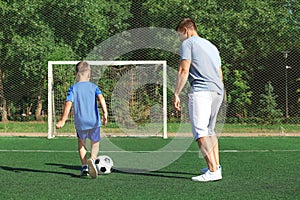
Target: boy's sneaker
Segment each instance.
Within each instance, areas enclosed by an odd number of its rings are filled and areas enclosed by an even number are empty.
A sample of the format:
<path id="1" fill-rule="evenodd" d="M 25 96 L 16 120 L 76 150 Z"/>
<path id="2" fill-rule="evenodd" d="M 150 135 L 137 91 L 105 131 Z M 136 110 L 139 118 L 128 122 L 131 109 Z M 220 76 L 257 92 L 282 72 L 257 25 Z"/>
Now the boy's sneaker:
<path id="1" fill-rule="evenodd" d="M 199 171 L 203 174 L 204 174 L 210 169 L 207 167 L 204 168 Z M 219 165 L 219 168 L 221 171 L 222 174 L 222 167 L 223 166 Z"/>
<path id="2" fill-rule="evenodd" d="M 214 172 L 210 172 L 209 170 L 204 174 L 194 177 L 192 177 L 192 181 L 198 181 L 203 182 L 214 181 L 221 180 L 222 178 L 222 173 L 220 167 L 218 170 Z"/>
<path id="3" fill-rule="evenodd" d="M 82 166 L 80 174 L 80 177 L 88 176 L 88 167 L 89 166 L 85 165 L 83 166 Z"/>
<path id="4" fill-rule="evenodd" d="M 97 178 L 98 173 L 94 160 L 91 158 L 87 161 L 88 165 L 88 171 L 89 175 L 93 178 Z"/>

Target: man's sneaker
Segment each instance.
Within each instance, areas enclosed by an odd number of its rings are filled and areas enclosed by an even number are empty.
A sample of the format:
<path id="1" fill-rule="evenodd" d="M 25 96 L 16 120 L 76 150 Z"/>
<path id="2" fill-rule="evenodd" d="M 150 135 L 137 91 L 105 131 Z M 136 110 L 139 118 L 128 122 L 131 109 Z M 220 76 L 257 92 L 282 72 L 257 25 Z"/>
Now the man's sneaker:
<path id="1" fill-rule="evenodd" d="M 204 174 L 210 169 L 207 167 L 204 168 L 199 171 L 203 174 Z M 221 171 L 222 174 L 222 167 L 223 166 L 219 165 L 219 168 Z"/>
<path id="2" fill-rule="evenodd" d="M 214 181 L 221 180 L 222 178 L 222 173 L 220 167 L 218 170 L 214 172 L 210 172 L 209 170 L 204 174 L 194 177 L 192 177 L 192 181 L 198 181 L 203 182 Z"/>
<path id="3" fill-rule="evenodd" d="M 91 158 L 87 161 L 88 165 L 88 171 L 89 175 L 93 178 L 97 178 L 98 173 L 94 160 Z"/>
<path id="4" fill-rule="evenodd" d="M 88 176 L 88 167 L 89 166 L 85 165 L 83 166 L 82 166 L 80 174 L 80 177 Z"/>

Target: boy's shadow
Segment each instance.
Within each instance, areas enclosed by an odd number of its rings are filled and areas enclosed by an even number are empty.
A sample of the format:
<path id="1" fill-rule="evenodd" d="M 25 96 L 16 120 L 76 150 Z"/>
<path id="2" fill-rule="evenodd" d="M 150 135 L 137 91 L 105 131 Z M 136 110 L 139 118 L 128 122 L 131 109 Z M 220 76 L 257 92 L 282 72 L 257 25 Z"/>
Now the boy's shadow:
<path id="1" fill-rule="evenodd" d="M 60 168 L 73 170 L 80 171 L 81 167 L 80 169 L 80 166 L 69 165 L 54 163 L 45 163 L 45 165 L 54 166 L 60 167 Z"/>
<path id="2" fill-rule="evenodd" d="M 0 166 L 0 169 L 17 173 L 27 172 L 42 173 L 58 174 L 62 175 L 66 175 L 70 176 L 74 178 L 76 178 L 80 177 L 80 176 L 73 173 L 68 172 L 56 171 L 44 170 L 34 169 L 26 168 L 14 167 L 4 166 Z M 75 166 L 61 164 L 45 163 L 46 165 L 59 166 L 62 168 L 66 169 L 70 169 L 79 171 L 80 170 L 80 166 L 79 168 Z"/>

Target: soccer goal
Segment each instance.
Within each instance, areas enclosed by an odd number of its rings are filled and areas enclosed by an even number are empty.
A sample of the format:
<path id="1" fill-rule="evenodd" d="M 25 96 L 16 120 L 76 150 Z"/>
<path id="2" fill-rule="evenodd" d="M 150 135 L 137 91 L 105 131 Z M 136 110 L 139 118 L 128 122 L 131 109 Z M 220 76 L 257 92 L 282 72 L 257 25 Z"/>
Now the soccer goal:
<path id="1" fill-rule="evenodd" d="M 101 135 L 110 136 L 123 136 L 142 137 L 157 136 L 167 138 L 167 65 L 166 61 L 154 61 L 87 61 L 91 66 L 91 77 L 90 81 L 98 85 L 106 100 L 109 116 L 109 123 L 101 128 Z M 75 83 L 75 65 L 80 61 L 48 61 L 48 138 L 52 138 L 56 136 L 68 136 L 75 135 L 75 131 L 72 110 L 70 113 L 69 119 L 63 128 L 58 130 L 55 127 L 56 122 L 61 118 L 68 88 Z M 100 115 L 102 114 L 101 106 L 99 106 Z"/>

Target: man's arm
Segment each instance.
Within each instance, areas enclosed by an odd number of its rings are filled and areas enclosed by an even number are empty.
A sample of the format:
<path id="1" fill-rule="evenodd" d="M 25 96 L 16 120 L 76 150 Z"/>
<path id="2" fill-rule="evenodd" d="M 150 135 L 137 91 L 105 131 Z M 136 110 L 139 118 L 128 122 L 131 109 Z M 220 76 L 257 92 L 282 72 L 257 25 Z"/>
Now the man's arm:
<path id="1" fill-rule="evenodd" d="M 189 60 L 181 60 L 179 65 L 177 77 L 176 85 L 174 93 L 174 102 L 173 100 L 174 107 L 177 111 L 181 111 L 180 100 L 179 96 L 186 83 L 189 73 L 190 65 L 191 61 Z"/>
<path id="2" fill-rule="evenodd" d="M 68 118 L 69 113 L 72 106 L 72 102 L 70 101 L 66 101 L 64 108 L 63 115 L 60 121 L 56 124 L 56 128 L 58 129 L 63 127 L 65 123 Z"/>
<path id="3" fill-rule="evenodd" d="M 108 116 L 107 107 L 105 99 L 102 94 L 100 94 L 97 96 L 102 108 L 103 113 L 102 118 L 102 124 L 105 125 L 106 125 L 108 120 Z"/>
<path id="4" fill-rule="evenodd" d="M 223 80 L 223 75 L 221 66 L 220 65 L 219 72 L 219 77 L 220 75 L 222 82 Z"/>

